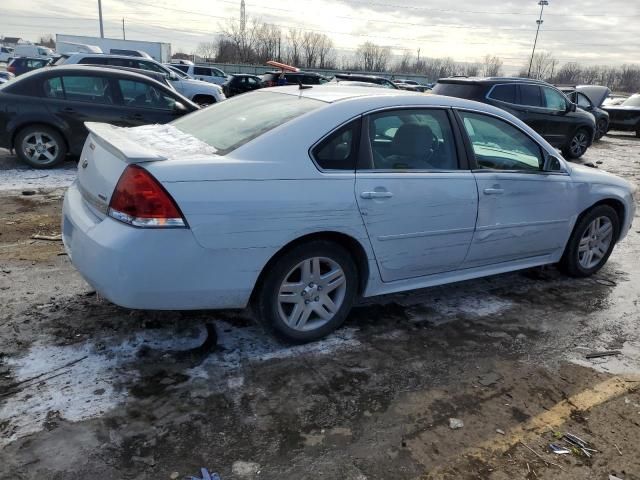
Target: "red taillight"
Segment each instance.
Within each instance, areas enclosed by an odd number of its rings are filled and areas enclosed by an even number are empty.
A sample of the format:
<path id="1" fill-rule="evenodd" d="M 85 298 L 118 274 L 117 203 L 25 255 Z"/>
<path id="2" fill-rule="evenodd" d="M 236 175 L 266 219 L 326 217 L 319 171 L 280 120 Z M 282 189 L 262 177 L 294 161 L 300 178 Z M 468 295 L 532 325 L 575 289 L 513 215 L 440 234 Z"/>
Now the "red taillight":
<path id="1" fill-rule="evenodd" d="M 108 212 L 111 217 L 123 222 L 134 226 L 155 228 L 164 227 L 187 227 L 186 222 L 181 212 L 169 194 L 157 180 L 145 169 L 136 165 L 130 165 L 125 170 L 118 181 L 111 199 Z"/>

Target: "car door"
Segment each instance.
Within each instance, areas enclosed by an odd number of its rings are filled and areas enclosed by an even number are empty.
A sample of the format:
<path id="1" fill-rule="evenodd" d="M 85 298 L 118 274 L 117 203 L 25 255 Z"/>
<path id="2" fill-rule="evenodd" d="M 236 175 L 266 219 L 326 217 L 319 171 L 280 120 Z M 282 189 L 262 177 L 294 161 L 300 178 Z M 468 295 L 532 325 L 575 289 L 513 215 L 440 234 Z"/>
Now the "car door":
<path id="1" fill-rule="evenodd" d="M 458 269 L 464 260 L 473 236 L 477 212 L 478 195 L 475 179 L 466 164 L 466 155 L 457 140 L 448 108 L 406 108 L 373 113 L 364 118 L 366 150 L 356 172 L 355 192 L 360 212 L 370 239 L 383 282 L 390 282 Z"/>
<path id="2" fill-rule="evenodd" d="M 477 182 L 479 198 L 476 228 L 464 267 L 471 268 L 529 258 L 557 255 L 564 247 L 569 236 L 574 213 L 577 209 L 574 185 L 566 172 L 547 172 L 543 170 L 545 155 L 541 147 L 524 131 L 500 118 L 487 114 L 460 110 L 458 114 L 471 149 L 473 173 Z"/>
<path id="3" fill-rule="evenodd" d="M 252 91 L 258 89 L 262 87 L 262 84 L 260 80 L 254 77 L 246 77 L 246 91 Z"/>
<path id="4" fill-rule="evenodd" d="M 515 115 L 541 135 L 546 137 L 547 124 L 549 120 L 549 116 L 547 111 L 544 106 L 544 102 L 540 85 L 524 83 L 517 85 L 517 101 L 514 107 L 515 111 Z"/>
<path id="5" fill-rule="evenodd" d="M 574 120 L 570 114 L 569 103 L 568 99 L 559 91 L 551 87 L 541 86 L 541 88 L 544 106 L 547 112 L 546 115 L 547 120 L 545 128 L 544 136 L 547 141 L 553 145 L 562 146 L 566 144 L 569 137 L 573 130 Z"/>
<path id="6" fill-rule="evenodd" d="M 140 79 L 121 78 L 116 80 L 117 87 L 116 92 L 122 104 L 120 115 L 121 121 L 126 122 L 127 126 L 134 126 L 157 123 L 161 124 L 170 122 L 182 114 L 187 112 L 176 110 L 176 97 L 169 92 L 147 81 Z"/>
<path id="7" fill-rule="evenodd" d="M 69 145 L 71 152 L 77 152 L 81 150 L 88 133 L 84 125 L 85 122 L 91 122 L 118 123 L 120 112 L 113 93 L 113 86 L 108 77 L 83 73 L 81 74 L 65 74 L 43 80 L 43 90 L 47 108 L 55 116 L 67 126 L 67 131 L 70 132 Z"/>

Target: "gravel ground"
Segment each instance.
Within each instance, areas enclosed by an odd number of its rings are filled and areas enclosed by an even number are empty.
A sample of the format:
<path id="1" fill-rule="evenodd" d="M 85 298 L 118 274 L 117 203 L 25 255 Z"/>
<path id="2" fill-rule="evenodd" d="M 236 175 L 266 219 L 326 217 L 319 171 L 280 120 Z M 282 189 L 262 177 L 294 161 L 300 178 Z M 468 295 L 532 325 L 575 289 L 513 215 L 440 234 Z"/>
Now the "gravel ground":
<path id="1" fill-rule="evenodd" d="M 568 279 L 551 267 L 368 300 L 353 311 L 344 328 L 322 342 L 293 348 L 266 337 L 247 312 L 144 312 L 118 308 L 98 297 L 71 267 L 59 242 L 32 239 L 32 235 L 59 233 L 61 198 L 75 168 L 73 161 L 56 170 L 36 171 L 23 168 L 6 152 L 0 152 L 0 441 L 0 479 L 175 478 L 198 474 L 204 466 L 224 479 L 539 479 L 640 479 L 640 287 L 640 222 L 616 249 L 606 267 L 592 279 Z M 582 162 L 619 174 L 640 185 L 640 141 L 633 136 L 611 135 L 589 150 Z M 597 453 L 554 455 L 547 447 L 566 431 L 589 441 Z M 619 356 L 587 361 L 586 352 L 619 349 Z M 459 429 L 449 427 L 452 417 L 465 425 Z"/>

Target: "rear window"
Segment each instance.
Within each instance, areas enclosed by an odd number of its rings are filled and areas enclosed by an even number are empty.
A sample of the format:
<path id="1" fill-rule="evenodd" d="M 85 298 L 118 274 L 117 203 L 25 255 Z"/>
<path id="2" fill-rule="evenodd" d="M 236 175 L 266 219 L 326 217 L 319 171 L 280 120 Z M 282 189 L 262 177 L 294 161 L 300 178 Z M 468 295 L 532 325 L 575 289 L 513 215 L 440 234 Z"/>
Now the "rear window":
<path id="1" fill-rule="evenodd" d="M 433 87 L 432 93 L 436 94 L 468 99 L 472 98 L 476 98 L 480 95 L 481 86 L 467 83 L 438 83 Z"/>
<path id="2" fill-rule="evenodd" d="M 263 93 L 238 96 L 224 102 L 219 103 L 175 121 L 173 125 L 184 132 L 192 135 L 217 149 L 218 155 L 225 155 L 265 133 L 281 125 L 306 113 L 321 107 L 327 103 L 318 100 L 286 94 L 272 93 Z"/>

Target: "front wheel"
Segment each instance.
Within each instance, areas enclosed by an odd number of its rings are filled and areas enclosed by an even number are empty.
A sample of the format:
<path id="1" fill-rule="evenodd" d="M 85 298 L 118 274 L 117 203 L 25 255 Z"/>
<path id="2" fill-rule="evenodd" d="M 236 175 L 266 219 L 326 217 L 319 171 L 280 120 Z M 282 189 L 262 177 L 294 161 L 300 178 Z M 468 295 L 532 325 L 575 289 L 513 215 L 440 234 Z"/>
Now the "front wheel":
<path id="1" fill-rule="evenodd" d="M 605 205 L 601 205 L 592 209 L 578 221 L 570 238 L 560 265 L 565 272 L 574 277 L 586 277 L 592 275 L 602 268 L 607 261 L 614 247 L 620 228 L 618 215 L 612 207 Z"/>
<path id="2" fill-rule="evenodd" d="M 596 128 L 596 133 L 594 139 L 596 141 L 600 140 L 603 136 L 604 137 L 607 132 L 608 128 L 608 123 L 606 119 L 605 118 L 601 118 L 597 123 Z"/>
<path id="3" fill-rule="evenodd" d="M 31 166 L 38 169 L 51 168 L 59 164 L 64 160 L 67 153 L 67 148 L 64 140 L 58 132 L 48 126 L 42 125 L 31 125 L 22 129 L 16 137 L 15 144 L 15 150 L 20 159 Z"/>
<path id="4" fill-rule="evenodd" d="M 563 155 L 570 159 L 576 159 L 582 156 L 586 151 L 588 147 L 589 141 L 589 135 L 586 129 L 579 129 L 571 138 L 569 142 L 568 146 L 563 149 Z"/>
<path id="5" fill-rule="evenodd" d="M 299 245 L 280 256 L 269 269 L 260 287 L 257 299 L 257 312 L 261 320 L 269 325 L 279 334 L 291 341 L 301 343 L 320 339 L 339 327 L 344 322 L 351 308 L 356 295 L 358 278 L 357 269 L 349 252 L 339 245 L 332 242 L 318 240 Z"/>

